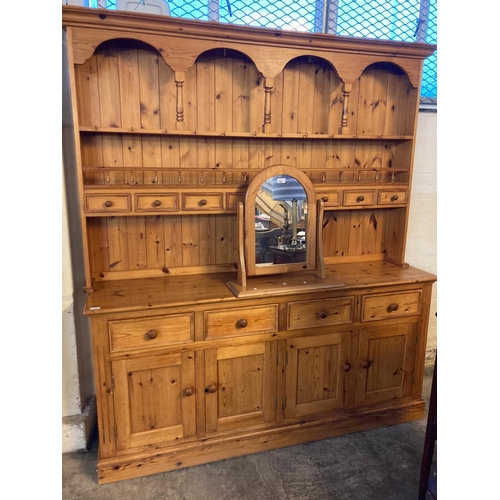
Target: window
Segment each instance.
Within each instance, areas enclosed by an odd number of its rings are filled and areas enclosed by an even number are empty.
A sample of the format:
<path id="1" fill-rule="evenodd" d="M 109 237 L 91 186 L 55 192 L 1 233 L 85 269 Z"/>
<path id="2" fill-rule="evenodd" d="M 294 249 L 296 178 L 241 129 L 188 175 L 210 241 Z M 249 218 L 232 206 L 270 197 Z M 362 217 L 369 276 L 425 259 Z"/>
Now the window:
<path id="1" fill-rule="evenodd" d="M 301 0 L 295 1 L 273 0 L 168 0 L 171 16 L 202 20 L 209 20 L 227 23 L 288 30 L 329 33 L 338 35 L 410 42 L 437 43 L 437 0 Z M 421 105 L 437 105 L 437 51 L 434 54 L 425 60 L 421 88 Z M 116 0 L 89 0 L 89 7 L 116 9 Z"/>

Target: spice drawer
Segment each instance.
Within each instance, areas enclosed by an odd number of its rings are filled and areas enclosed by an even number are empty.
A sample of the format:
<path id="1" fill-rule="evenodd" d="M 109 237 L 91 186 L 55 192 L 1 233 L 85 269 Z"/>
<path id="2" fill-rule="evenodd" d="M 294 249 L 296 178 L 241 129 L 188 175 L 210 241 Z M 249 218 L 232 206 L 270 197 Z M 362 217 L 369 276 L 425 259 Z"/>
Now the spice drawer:
<path id="1" fill-rule="evenodd" d="M 332 207 L 337 207 L 341 205 L 341 197 L 342 191 L 336 191 L 330 192 L 317 193 L 316 199 L 323 201 L 325 208 Z"/>
<path id="2" fill-rule="evenodd" d="M 343 200 L 343 206 L 362 206 L 371 205 L 375 204 L 375 200 L 376 190 L 356 190 L 354 191 L 344 191 Z"/>
<path id="3" fill-rule="evenodd" d="M 287 324 L 289 330 L 341 324 L 349 323 L 353 322 L 354 304 L 354 297 L 343 297 L 341 298 L 307 301 L 292 302 L 287 305 Z"/>
<path id="4" fill-rule="evenodd" d="M 385 205 L 406 203 L 408 198 L 408 191 L 404 190 L 398 190 L 400 191 L 392 190 L 379 190 L 378 197 L 378 204 Z"/>
<path id="5" fill-rule="evenodd" d="M 213 339 L 231 336 L 238 336 L 250 334 L 274 332 L 278 330 L 278 307 L 275 303 L 271 305 L 211 311 L 205 311 L 204 316 L 204 339 Z"/>
<path id="6" fill-rule="evenodd" d="M 108 195 L 89 195 L 84 195 L 85 212 L 89 213 L 118 212 L 130 212 L 131 208 L 130 198 L 130 194 Z"/>
<path id="7" fill-rule="evenodd" d="M 182 209 L 188 211 L 202 211 L 223 210 L 223 197 L 222 193 L 209 193 L 201 194 L 191 193 L 187 193 L 182 195 Z"/>
<path id="8" fill-rule="evenodd" d="M 421 290 L 416 290 L 407 292 L 366 295 L 362 297 L 361 321 L 365 322 L 416 315 L 420 315 L 421 301 Z"/>
<path id="9" fill-rule="evenodd" d="M 113 353 L 136 349 L 158 347 L 194 341 L 194 313 L 186 313 L 163 316 L 121 320 L 113 320 L 108 322 L 110 350 Z"/>
<path id="10" fill-rule="evenodd" d="M 174 212 L 178 210 L 178 194 L 161 194 L 151 195 L 139 194 L 135 196 L 135 201 L 136 211 L 141 212 L 149 211 L 162 212 Z"/>

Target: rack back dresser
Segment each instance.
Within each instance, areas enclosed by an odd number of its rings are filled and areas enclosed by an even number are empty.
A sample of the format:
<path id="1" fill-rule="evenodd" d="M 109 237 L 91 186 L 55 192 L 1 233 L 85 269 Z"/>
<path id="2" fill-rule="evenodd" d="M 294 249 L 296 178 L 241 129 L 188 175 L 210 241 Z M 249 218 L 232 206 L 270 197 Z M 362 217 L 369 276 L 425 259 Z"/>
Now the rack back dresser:
<path id="1" fill-rule="evenodd" d="M 232 26 L 153 15 L 62 6 L 62 20 L 67 37 L 86 278 L 87 299 L 84 312 L 91 320 L 99 436 L 98 483 L 105 483 L 423 418 L 422 382 L 433 276 L 404 262 L 422 65 L 436 46 Z M 245 267 L 260 269 L 246 247 L 254 214 L 244 210 L 255 205 L 248 186 L 268 168 L 293 173 L 307 181 L 311 229 L 307 265 L 276 266 L 280 274 L 245 275 Z"/>

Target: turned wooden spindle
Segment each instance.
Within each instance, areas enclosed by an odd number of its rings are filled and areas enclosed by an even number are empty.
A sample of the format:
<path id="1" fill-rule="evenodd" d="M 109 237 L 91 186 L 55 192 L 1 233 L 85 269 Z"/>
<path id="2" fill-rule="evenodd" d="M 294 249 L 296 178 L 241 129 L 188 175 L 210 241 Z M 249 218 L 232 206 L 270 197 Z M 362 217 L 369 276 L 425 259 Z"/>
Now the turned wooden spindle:
<path id="1" fill-rule="evenodd" d="M 264 83 L 265 94 L 264 113 L 264 118 L 263 133 L 271 133 L 271 94 L 274 87 L 274 78 L 265 78 Z"/>
<path id="2" fill-rule="evenodd" d="M 176 130 L 184 130 L 185 123 L 184 122 L 184 117 L 183 94 L 183 87 L 185 79 L 185 72 L 175 72 L 176 96 Z"/>
<path id="3" fill-rule="evenodd" d="M 340 132 L 341 134 L 345 134 L 349 133 L 348 118 L 348 102 L 350 93 L 352 90 L 352 84 L 348 83 L 344 83 L 342 92 L 343 98 L 343 106 L 341 123 Z"/>

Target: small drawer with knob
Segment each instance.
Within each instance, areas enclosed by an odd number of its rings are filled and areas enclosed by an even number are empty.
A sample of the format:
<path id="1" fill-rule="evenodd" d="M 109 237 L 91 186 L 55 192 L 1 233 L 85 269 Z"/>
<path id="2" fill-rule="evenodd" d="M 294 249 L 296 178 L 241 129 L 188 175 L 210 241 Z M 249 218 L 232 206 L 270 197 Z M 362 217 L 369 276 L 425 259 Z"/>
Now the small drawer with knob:
<path id="1" fill-rule="evenodd" d="M 376 198 L 376 190 L 351 190 L 347 191 L 344 191 L 343 198 L 343 206 L 347 206 L 351 207 L 360 206 L 374 205 Z"/>
<path id="2" fill-rule="evenodd" d="M 251 334 L 276 332 L 278 329 L 278 307 L 275 303 L 270 305 L 209 311 L 204 311 L 204 338 L 207 340 L 229 337 L 240 336 Z"/>
<path id="3" fill-rule="evenodd" d="M 156 194 L 152 195 L 138 194 L 135 197 L 135 208 L 137 212 L 174 212 L 178 211 L 178 194 Z"/>
<path id="4" fill-rule="evenodd" d="M 189 211 L 199 211 L 203 212 L 208 211 L 219 211 L 224 209 L 223 194 L 221 193 L 186 193 L 182 195 L 182 210 Z"/>
<path id="5" fill-rule="evenodd" d="M 333 207 L 337 207 L 341 205 L 341 197 L 342 191 L 329 191 L 322 193 L 317 191 L 316 197 L 317 201 L 322 200 L 325 208 Z"/>
<path id="6" fill-rule="evenodd" d="M 123 320 L 112 320 L 108 322 L 108 326 L 110 349 L 111 353 L 117 353 L 125 351 L 140 349 L 154 348 L 190 342 L 194 342 L 194 313 L 184 313 L 163 316 L 139 318 Z"/>
<path id="7" fill-rule="evenodd" d="M 89 194 L 84 196 L 84 205 L 86 213 L 108 213 L 106 212 L 118 213 L 131 212 L 130 194 L 99 195 Z"/>
<path id="8" fill-rule="evenodd" d="M 397 293 L 389 293 L 366 295 L 362 297 L 361 306 L 361 321 L 366 322 L 410 316 L 419 315 L 421 307 L 421 289 L 412 291 Z"/>
<path id="9" fill-rule="evenodd" d="M 385 205 L 406 204 L 408 197 L 408 190 L 379 190 L 378 197 L 378 205 Z"/>
<path id="10" fill-rule="evenodd" d="M 354 312 L 354 297 L 341 297 L 338 298 L 292 302 L 288 303 L 287 308 L 287 328 L 290 330 L 352 323 Z"/>

